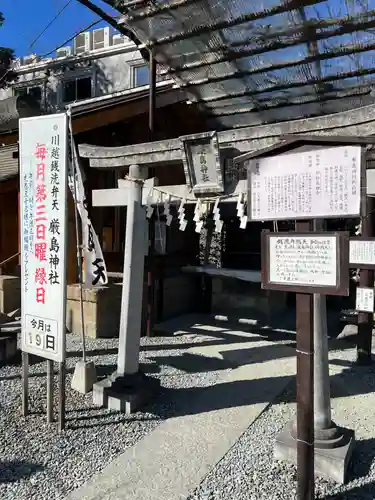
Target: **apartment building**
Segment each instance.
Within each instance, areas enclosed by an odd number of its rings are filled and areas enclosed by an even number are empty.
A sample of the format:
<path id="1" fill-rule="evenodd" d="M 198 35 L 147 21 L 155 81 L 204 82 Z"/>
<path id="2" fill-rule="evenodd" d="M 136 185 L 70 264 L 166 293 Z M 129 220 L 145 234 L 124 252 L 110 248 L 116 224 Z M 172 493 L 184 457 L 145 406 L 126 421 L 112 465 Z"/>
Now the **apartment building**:
<path id="1" fill-rule="evenodd" d="M 91 31 L 84 32 L 76 36 L 71 46 L 60 47 L 52 57 L 43 57 L 33 54 L 17 59 L 14 65 L 18 77 L 16 82 L 4 89 L 0 89 L 0 100 L 15 96 L 29 95 L 39 102 L 41 109 L 45 112 L 55 112 L 64 108 L 67 104 L 137 87 L 147 85 L 149 81 L 148 67 L 135 43 L 121 34 L 114 32 L 109 26 Z"/>

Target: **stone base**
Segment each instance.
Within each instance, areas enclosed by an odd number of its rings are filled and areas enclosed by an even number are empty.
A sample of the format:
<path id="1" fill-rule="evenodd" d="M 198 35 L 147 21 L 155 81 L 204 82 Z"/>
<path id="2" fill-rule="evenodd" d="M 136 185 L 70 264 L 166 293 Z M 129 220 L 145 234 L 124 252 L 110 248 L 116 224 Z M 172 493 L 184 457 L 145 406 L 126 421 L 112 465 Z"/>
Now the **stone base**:
<path id="1" fill-rule="evenodd" d="M 354 431 L 350 429 L 339 428 L 342 434 L 342 439 L 340 439 L 339 445 L 333 448 L 315 446 L 315 475 L 331 479 L 340 484 L 344 484 L 346 477 L 346 472 L 352 453 L 355 441 Z M 293 437 L 291 431 L 292 425 L 289 423 L 281 432 L 277 437 L 274 450 L 274 456 L 276 460 L 282 460 L 289 461 L 295 464 L 297 463 L 297 456 L 296 441 Z"/>
<path id="2" fill-rule="evenodd" d="M 78 361 L 76 365 L 71 384 L 72 389 L 82 394 L 86 394 L 92 390 L 93 386 L 97 379 L 96 374 L 96 370 L 95 366 L 93 362 L 83 361 Z"/>
<path id="3" fill-rule="evenodd" d="M 95 405 L 129 414 L 133 413 L 139 409 L 151 399 L 160 390 L 160 380 L 152 377 L 147 376 L 139 372 L 133 375 L 119 376 L 116 372 L 103 380 L 94 384 L 93 389 L 93 402 Z"/>

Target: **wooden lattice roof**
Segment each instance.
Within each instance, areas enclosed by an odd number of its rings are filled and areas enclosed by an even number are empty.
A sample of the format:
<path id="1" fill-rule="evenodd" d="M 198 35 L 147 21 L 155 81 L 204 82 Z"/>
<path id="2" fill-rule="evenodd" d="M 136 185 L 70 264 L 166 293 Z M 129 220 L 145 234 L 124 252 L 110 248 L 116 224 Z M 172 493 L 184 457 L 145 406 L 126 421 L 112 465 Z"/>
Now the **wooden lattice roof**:
<path id="1" fill-rule="evenodd" d="M 106 0 L 109 4 L 124 14 L 122 21 L 148 49 L 152 49 L 155 57 L 164 67 L 166 72 L 185 90 L 193 104 L 203 109 L 210 117 L 213 127 L 226 129 L 329 114 L 375 103 L 375 0 L 131 0 Z"/>

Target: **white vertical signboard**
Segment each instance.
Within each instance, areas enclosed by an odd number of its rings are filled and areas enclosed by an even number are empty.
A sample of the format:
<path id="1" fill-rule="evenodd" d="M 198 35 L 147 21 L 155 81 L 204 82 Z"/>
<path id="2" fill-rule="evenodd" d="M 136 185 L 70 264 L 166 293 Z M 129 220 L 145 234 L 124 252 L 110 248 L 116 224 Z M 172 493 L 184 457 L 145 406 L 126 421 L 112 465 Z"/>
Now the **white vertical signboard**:
<path id="1" fill-rule="evenodd" d="M 67 146 L 67 114 L 50 115 L 19 120 L 20 148 L 21 252 L 22 303 L 22 350 L 59 363 L 65 359 L 66 290 L 67 206 L 67 167 L 68 163 Z"/>

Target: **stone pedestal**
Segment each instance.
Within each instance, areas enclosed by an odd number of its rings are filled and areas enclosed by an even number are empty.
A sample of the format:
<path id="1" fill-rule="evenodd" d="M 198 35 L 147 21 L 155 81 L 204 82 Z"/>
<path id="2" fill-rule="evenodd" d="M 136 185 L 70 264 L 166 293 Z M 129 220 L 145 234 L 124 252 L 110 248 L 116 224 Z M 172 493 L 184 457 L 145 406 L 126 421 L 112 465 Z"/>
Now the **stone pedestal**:
<path id="1" fill-rule="evenodd" d="M 14 276 L 0 275 L 0 313 L 8 314 L 21 307 L 21 278 Z"/>
<path id="2" fill-rule="evenodd" d="M 85 332 L 85 336 L 93 338 L 117 337 L 119 331 L 121 308 L 121 283 L 111 283 L 106 286 L 101 286 L 83 290 L 83 301 Z M 67 329 L 73 333 L 79 333 L 81 329 L 80 292 L 79 284 L 72 284 L 67 287 Z"/>
<path id="3" fill-rule="evenodd" d="M 355 440 L 354 431 L 339 427 L 331 420 L 330 386 L 328 350 L 326 300 L 325 296 L 314 294 L 314 425 L 314 446 L 315 474 L 332 479 L 338 483 L 344 483 L 347 469 L 352 453 Z M 275 447 L 275 458 L 279 460 L 288 460 L 297 463 L 297 439 L 296 423 L 289 423 L 277 437 Z"/>
<path id="4" fill-rule="evenodd" d="M 82 394 L 86 394 L 92 390 L 93 386 L 97 379 L 96 374 L 96 369 L 94 363 L 91 361 L 85 361 L 81 360 L 76 363 L 71 385 L 72 389 Z"/>
<path id="5" fill-rule="evenodd" d="M 340 428 L 332 424 L 332 428 L 322 431 L 324 434 L 316 436 L 314 450 L 315 470 L 315 474 L 335 481 L 340 484 L 344 483 L 346 479 L 346 473 L 353 449 L 355 440 L 354 431 L 349 429 Z M 276 460 L 283 460 L 297 464 L 297 449 L 294 429 L 294 425 L 289 423 L 277 437 L 274 450 L 274 456 Z"/>
<path id="6" fill-rule="evenodd" d="M 98 406 L 105 407 L 109 409 L 122 412 L 128 414 L 133 413 L 139 409 L 160 391 L 160 380 L 152 377 L 147 376 L 140 372 L 135 374 L 122 376 L 115 372 L 110 376 L 94 384 L 93 389 L 93 403 Z"/>

